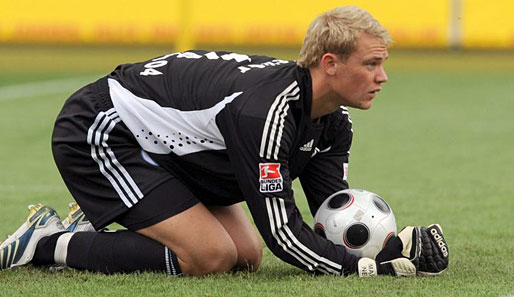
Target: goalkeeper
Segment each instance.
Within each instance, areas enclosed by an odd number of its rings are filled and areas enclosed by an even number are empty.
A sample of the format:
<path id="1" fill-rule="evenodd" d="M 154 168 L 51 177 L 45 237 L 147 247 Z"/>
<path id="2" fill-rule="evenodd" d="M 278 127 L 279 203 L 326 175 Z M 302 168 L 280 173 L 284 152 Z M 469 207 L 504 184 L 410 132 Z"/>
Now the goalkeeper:
<path id="1" fill-rule="evenodd" d="M 202 275 L 225 272 L 235 269 L 257 270 L 261 262 L 262 250 L 259 234 L 272 252 L 282 260 L 312 273 L 344 275 L 354 273 L 364 276 L 380 274 L 413 275 L 420 273 L 437 274 L 446 268 L 448 256 L 441 230 L 438 226 L 407 228 L 380 253 L 376 260 L 356 257 L 347 253 L 343 246 L 336 245 L 317 235 L 305 224 L 294 200 L 292 181 L 299 177 L 313 215 L 326 196 L 347 188 L 348 160 L 353 130 L 347 107 L 367 109 L 388 78 L 384 69 L 390 37 L 385 29 L 368 12 L 356 7 L 339 7 L 317 17 L 309 27 L 297 62 L 225 52 L 195 51 L 172 53 L 139 63 L 121 65 L 108 75 L 80 89 L 68 99 L 57 119 L 52 138 L 54 158 L 62 178 L 81 210 L 74 206 L 64 228 L 54 209 L 41 205 L 31 206 L 28 220 L 0 246 L 0 267 L 4 269 L 29 263 L 36 265 L 64 264 L 74 268 L 109 273 L 143 271 L 160 271 L 175 275 Z M 116 232 L 96 232 L 115 221 L 128 230 Z M 243 201 L 247 204 L 258 231 L 254 229 L 242 206 Z"/>

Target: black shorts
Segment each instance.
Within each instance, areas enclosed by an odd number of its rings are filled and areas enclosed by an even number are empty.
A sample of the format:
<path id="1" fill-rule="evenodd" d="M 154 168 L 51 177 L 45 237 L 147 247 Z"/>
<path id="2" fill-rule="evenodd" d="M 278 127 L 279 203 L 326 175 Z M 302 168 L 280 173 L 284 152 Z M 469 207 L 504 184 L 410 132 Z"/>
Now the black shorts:
<path id="1" fill-rule="evenodd" d="M 52 137 L 52 149 L 55 162 L 68 189 L 95 228 L 99 229 L 116 222 L 132 230 L 147 227 L 183 211 L 199 202 L 189 189 L 167 170 L 158 165 L 141 148 L 132 134 L 120 119 L 113 107 L 106 78 L 101 79 L 81 89 L 72 95 L 66 102 L 56 121 Z"/>

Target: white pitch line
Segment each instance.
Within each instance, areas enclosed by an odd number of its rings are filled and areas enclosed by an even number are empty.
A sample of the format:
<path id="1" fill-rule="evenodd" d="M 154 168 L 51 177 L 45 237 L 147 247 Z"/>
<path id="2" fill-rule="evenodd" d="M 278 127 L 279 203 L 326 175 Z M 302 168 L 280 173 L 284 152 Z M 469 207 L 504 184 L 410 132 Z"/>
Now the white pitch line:
<path id="1" fill-rule="evenodd" d="M 93 82 L 99 76 L 80 76 L 82 77 L 77 77 L 57 79 L 48 80 L 3 86 L 0 87 L 0 102 L 15 100 L 29 97 L 65 93 L 75 90 L 89 82 Z"/>

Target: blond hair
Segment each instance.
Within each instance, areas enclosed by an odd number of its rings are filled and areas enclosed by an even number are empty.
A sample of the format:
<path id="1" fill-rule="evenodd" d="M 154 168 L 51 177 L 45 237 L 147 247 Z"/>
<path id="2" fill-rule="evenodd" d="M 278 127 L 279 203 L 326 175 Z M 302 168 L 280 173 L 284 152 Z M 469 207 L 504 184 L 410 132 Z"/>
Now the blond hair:
<path id="1" fill-rule="evenodd" d="M 326 53 L 333 53 L 345 60 L 355 49 L 357 40 L 362 32 L 365 32 L 381 39 L 388 45 L 391 43 L 391 38 L 386 29 L 370 14 L 367 11 L 355 6 L 343 6 L 328 11 L 314 19 L 307 30 L 297 63 L 298 65 L 306 68 L 314 66 L 318 64 L 322 56 Z"/>

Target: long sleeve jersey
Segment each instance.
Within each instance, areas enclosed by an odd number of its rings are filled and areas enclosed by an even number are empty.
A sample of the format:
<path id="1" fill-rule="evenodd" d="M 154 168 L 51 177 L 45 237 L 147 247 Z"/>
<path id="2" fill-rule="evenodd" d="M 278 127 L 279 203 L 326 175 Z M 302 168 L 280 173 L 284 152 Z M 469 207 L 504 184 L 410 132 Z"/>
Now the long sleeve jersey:
<path id="1" fill-rule="evenodd" d="M 247 204 L 257 228 L 269 249 L 278 257 L 288 263 L 314 273 L 346 274 L 355 272 L 358 258 L 347 253 L 343 246 L 336 245 L 315 233 L 304 221 L 295 203 L 292 181 L 299 178 L 313 215 L 325 198 L 336 191 L 348 188 L 346 180 L 349 152 L 352 139 L 352 124 L 347 109 L 343 107 L 339 110 L 315 120 L 311 120 L 312 84 L 309 70 L 298 66 L 293 62 L 262 56 L 253 56 L 217 51 L 189 51 L 170 54 L 140 63 L 119 65 L 108 77 L 109 91 L 114 107 L 141 147 L 151 158 L 174 174 L 206 205 L 228 205 L 243 201 Z"/>

